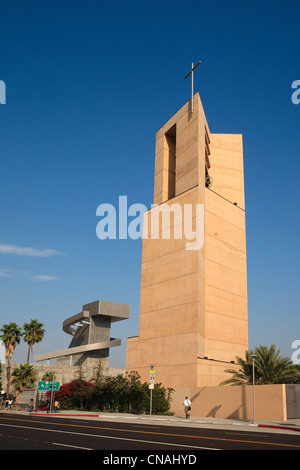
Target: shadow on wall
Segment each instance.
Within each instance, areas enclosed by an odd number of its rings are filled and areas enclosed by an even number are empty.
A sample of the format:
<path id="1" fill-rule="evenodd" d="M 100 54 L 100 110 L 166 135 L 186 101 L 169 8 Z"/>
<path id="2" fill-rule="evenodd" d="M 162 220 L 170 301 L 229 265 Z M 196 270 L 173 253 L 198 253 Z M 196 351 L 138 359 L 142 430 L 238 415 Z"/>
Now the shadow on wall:
<path id="1" fill-rule="evenodd" d="M 222 404 L 218 404 L 214 406 L 209 410 L 205 410 L 205 403 L 203 407 L 200 404 L 200 406 L 203 411 L 201 414 L 203 416 L 217 418 L 215 417 L 220 417 L 219 411 L 222 410 L 221 413 L 222 418 L 225 412 L 226 418 L 233 419 L 247 419 L 247 411 L 248 403 L 246 390 L 246 386 L 242 386 L 238 388 L 241 393 L 240 400 L 241 405 L 236 408 L 235 410 L 230 413 L 226 414 L 226 406 L 224 406 L 226 402 Z M 199 400 L 199 396 L 203 395 L 203 400 L 205 400 L 206 391 L 210 388 L 208 387 L 203 387 L 196 392 L 191 398 L 192 403 Z M 230 391 L 230 386 L 224 386 L 224 392 Z"/>
<path id="2" fill-rule="evenodd" d="M 201 394 L 202 393 L 206 390 L 206 387 L 201 388 L 196 394 L 194 394 L 191 398 L 191 400 L 192 402 L 198 398 Z"/>
<path id="3" fill-rule="evenodd" d="M 172 405 L 172 409 L 176 413 L 181 414 L 183 409 L 182 404 L 183 402 L 182 397 L 188 396 L 192 402 L 192 415 L 200 417 L 227 418 L 246 420 L 253 419 L 253 385 L 242 385 L 240 386 L 226 386 L 191 388 L 177 388 Z M 286 421 L 288 417 L 298 418 L 300 411 L 300 384 L 290 385 L 291 390 L 288 390 L 286 385 L 282 384 L 271 384 L 267 385 L 259 385 L 255 387 L 255 414 L 257 419 L 264 420 L 277 421 L 281 420 Z"/>
<path id="4" fill-rule="evenodd" d="M 219 405 L 214 407 L 208 412 L 209 413 L 205 416 L 210 417 L 211 417 L 215 418 L 216 416 L 217 411 L 223 406 L 221 405 Z"/>

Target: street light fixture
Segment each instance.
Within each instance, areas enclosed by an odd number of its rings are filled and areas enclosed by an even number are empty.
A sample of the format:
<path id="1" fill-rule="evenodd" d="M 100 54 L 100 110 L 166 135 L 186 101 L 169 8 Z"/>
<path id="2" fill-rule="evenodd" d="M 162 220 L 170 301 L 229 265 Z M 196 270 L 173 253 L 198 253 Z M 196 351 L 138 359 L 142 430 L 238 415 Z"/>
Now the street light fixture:
<path id="1" fill-rule="evenodd" d="M 255 421 L 255 359 L 257 356 L 256 354 L 252 353 L 250 356 L 252 360 L 252 366 L 253 384 L 253 425 Z"/>

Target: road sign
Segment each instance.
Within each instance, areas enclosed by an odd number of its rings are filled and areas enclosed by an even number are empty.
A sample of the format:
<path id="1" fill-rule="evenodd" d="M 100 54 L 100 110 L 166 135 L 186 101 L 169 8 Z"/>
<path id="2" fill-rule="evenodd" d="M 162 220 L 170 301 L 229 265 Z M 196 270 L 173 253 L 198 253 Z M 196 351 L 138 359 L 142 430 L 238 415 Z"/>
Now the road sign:
<path id="1" fill-rule="evenodd" d="M 152 413 L 152 390 L 154 389 L 155 379 L 155 371 L 154 369 L 150 369 L 149 385 L 150 393 L 150 417 Z"/>
<path id="2" fill-rule="evenodd" d="M 154 385 L 155 383 L 155 370 L 150 370 L 149 385 Z"/>
<path id="3" fill-rule="evenodd" d="M 45 381 L 38 381 L 38 390 L 43 391 L 59 391 L 60 384 L 59 382 Z"/>

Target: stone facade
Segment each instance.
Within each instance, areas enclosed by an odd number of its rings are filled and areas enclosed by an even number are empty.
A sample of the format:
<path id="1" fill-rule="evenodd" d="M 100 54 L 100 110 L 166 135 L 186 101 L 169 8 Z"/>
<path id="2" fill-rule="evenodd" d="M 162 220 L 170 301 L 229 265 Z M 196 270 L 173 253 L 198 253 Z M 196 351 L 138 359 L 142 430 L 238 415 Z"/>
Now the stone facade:
<path id="1" fill-rule="evenodd" d="M 55 381 L 60 382 L 60 385 L 70 382 L 78 377 L 80 372 L 81 372 L 85 380 L 90 381 L 93 377 L 95 373 L 95 363 L 90 366 L 79 366 L 44 364 L 31 364 L 34 368 L 37 373 L 37 381 L 41 381 L 44 374 L 48 372 L 53 372 L 55 375 Z M 105 367 L 105 364 L 103 364 L 103 372 L 102 370 L 104 376 L 115 376 L 119 374 L 125 375 L 125 369 L 111 368 Z M 2 363 L 2 389 L 6 390 L 7 383 L 6 378 L 6 371 L 7 365 Z M 11 373 L 15 368 L 19 368 L 20 363 L 11 363 Z M 15 390 L 12 384 L 10 390 L 12 395 L 15 395 Z"/>

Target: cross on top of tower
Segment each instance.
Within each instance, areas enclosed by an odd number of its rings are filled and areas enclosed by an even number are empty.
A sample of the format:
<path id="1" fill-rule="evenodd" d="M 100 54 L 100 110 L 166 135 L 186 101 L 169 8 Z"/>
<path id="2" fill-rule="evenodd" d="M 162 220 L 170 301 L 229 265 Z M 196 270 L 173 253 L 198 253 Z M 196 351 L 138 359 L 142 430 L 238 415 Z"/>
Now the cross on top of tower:
<path id="1" fill-rule="evenodd" d="M 184 78 L 185 80 L 190 74 L 191 76 L 191 113 L 193 113 L 193 87 L 194 89 L 193 82 L 193 73 L 194 71 L 198 66 L 201 62 L 202 61 L 198 61 L 196 65 L 194 66 L 193 62 L 191 65 L 191 69 L 188 73 Z"/>

